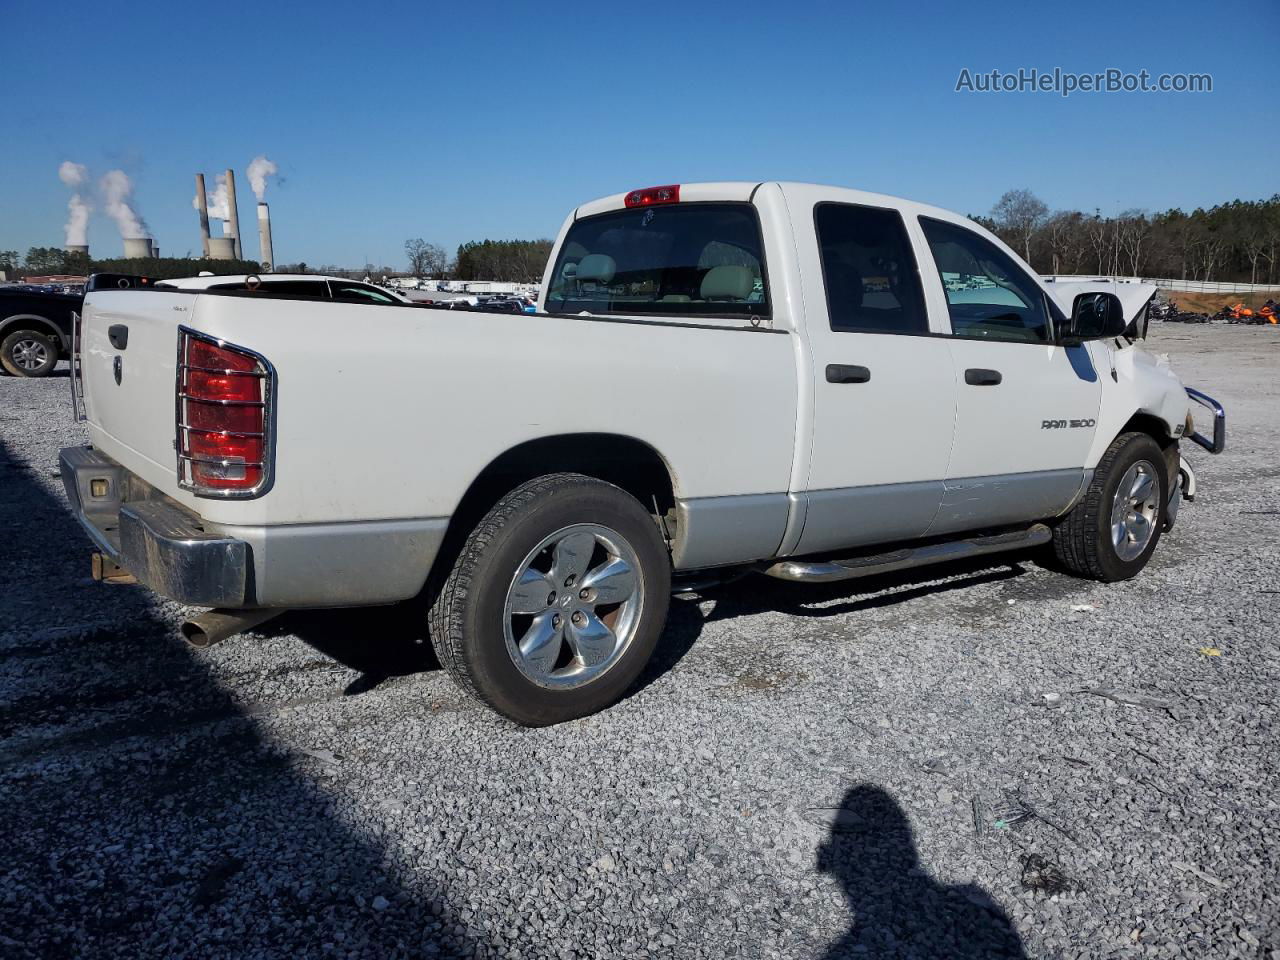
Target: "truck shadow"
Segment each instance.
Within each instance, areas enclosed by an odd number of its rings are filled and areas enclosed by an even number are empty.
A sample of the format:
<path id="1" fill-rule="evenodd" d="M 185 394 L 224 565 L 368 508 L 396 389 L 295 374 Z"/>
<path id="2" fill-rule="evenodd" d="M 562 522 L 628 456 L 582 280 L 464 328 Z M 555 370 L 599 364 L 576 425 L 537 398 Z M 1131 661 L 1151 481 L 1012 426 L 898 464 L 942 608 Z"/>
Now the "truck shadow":
<path id="1" fill-rule="evenodd" d="M 851 927 L 821 954 L 822 960 L 851 960 L 855 957 L 910 957 L 919 960 L 1023 960 L 1026 956 L 1021 939 L 1001 907 L 976 884 L 953 887 L 936 883 L 920 865 L 908 816 L 891 795 L 873 784 L 857 784 L 847 791 L 839 808 L 829 811 L 829 835 L 817 854 L 817 869 L 838 879 L 852 916 Z"/>
<path id="2" fill-rule="evenodd" d="M 6 847 L 0 874 L 0 928 L 6 957 L 318 955 L 330 944 L 344 955 L 471 955 L 484 946 L 480 933 L 466 928 L 433 880 L 397 867 L 384 845 L 357 827 L 369 815 L 314 782 L 321 765 L 266 737 L 255 720 L 220 686 L 205 662 L 177 639 L 175 621 L 144 590 L 87 581 L 89 543 L 53 486 L 47 447 L 31 465 L 0 441 L 0 528 L 10 531 L 0 592 L 0 828 Z M 434 822 L 445 855 L 466 825 Z M 361 771 L 327 770 L 330 784 Z"/>
<path id="3" fill-rule="evenodd" d="M 652 659 L 627 696 L 633 695 L 668 673 L 690 652 L 708 623 L 770 612 L 779 612 L 798 617 L 823 619 L 864 611 L 893 607 L 932 596 L 1015 579 L 1026 573 L 1027 554 L 1013 553 L 999 559 L 981 558 L 839 582 L 815 584 L 788 583 L 758 574 L 700 591 L 693 598 L 678 595 L 672 598 L 667 626 Z M 700 605 L 709 600 L 714 606 L 705 614 Z"/>

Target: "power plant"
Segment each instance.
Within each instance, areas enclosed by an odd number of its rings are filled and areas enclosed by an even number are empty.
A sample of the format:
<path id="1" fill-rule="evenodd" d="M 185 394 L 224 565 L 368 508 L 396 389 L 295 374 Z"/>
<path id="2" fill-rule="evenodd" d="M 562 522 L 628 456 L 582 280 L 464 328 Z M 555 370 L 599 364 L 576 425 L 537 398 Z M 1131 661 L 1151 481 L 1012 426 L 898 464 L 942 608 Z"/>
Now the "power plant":
<path id="1" fill-rule="evenodd" d="M 196 174 L 196 209 L 198 213 L 203 255 L 212 260 L 244 259 L 240 232 L 234 170 L 227 169 L 224 175 L 218 178 L 218 190 L 212 197 L 214 205 L 213 217 L 223 221 L 223 236 L 212 236 L 210 230 L 210 196 L 207 192 L 204 174 Z M 265 272 L 273 269 L 274 260 L 269 208 L 265 202 L 258 202 L 257 209 L 261 269 Z M 255 182 L 255 191 L 263 185 L 259 182 Z M 251 179 L 254 172 L 251 167 Z"/>
<path id="2" fill-rule="evenodd" d="M 133 183 L 123 170 L 110 170 L 99 182 L 97 196 L 81 192 L 88 180 L 88 172 L 83 165 L 65 161 L 59 171 L 60 180 L 75 192 L 68 203 L 69 217 L 65 227 L 65 251 L 88 257 L 87 225 L 95 199 L 101 198 L 104 211 L 118 226 L 125 259 L 159 258 L 161 251 L 132 201 Z M 202 258 L 217 260 L 243 260 L 244 254 L 241 240 L 234 170 L 229 168 L 217 179 L 216 192 L 208 193 L 204 173 L 196 173 L 194 207 L 198 214 Z M 264 273 L 273 269 L 274 257 L 269 205 L 263 200 L 268 178 L 276 174 L 277 166 L 260 154 L 249 164 L 248 175 L 256 197 L 261 269 Z M 222 222 L 221 236 L 211 235 L 211 218 Z"/>

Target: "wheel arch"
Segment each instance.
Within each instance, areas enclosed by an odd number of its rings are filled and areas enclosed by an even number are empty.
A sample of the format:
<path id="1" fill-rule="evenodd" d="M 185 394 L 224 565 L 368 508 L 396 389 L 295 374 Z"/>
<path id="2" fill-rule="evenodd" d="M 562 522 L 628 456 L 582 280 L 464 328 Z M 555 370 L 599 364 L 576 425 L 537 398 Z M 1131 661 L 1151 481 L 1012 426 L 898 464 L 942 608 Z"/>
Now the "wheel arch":
<path id="1" fill-rule="evenodd" d="M 32 314 L 16 314 L 0 320 L 0 341 L 16 331 L 29 329 L 49 335 L 57 345 L 60 358 L 66 355 L 67 347 L 62 334 L 56 323 L 43 316 Z"/>
<path id="2" fill-rule="evenodd" d="M 1166 420 L 1150 411 L 1140 410 L 1132 415 L 1109 442 L 1127 433 L 1137 432 L 1148 435 L 1157 443 L 1164 455 L 1164 463 L 1167 482 L 1171 491 L 1177 480 L 1180 462 L 1178 442 L 1179 437 Z"/>
<path id="3" fill-rule="evenodd" d="M 600 431 L 551 435 L 523 442 L 494 457 L 476 476 L 452 513 L 441 549 L 433 564 L 433 573 L 442 572 L 446 576 L 467 536 L 484 515 L 507 493 L 524 482 L 546 474 L 567 472 L 578 473 L 614 484 L 632 495 L 651 512 L 663 517 L 674 507 L 679 491 L 678 479 L 668 460 L 649 443 L 628 435 Z"/>

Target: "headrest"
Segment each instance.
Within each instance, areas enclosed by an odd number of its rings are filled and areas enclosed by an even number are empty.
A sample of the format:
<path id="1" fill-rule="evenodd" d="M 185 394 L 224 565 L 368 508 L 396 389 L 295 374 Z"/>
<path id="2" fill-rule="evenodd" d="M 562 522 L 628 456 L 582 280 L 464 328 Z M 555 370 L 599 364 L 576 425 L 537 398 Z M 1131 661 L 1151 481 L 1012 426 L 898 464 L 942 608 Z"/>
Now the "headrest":
<path id="1" fill-rule="evenodd" d="M 748 267 L 739 265 L 720 265 L 709 270 L 702 281 L 700 290 L 703 300 L 746 300 L 753 290 L 755 275 Z"/>
<path id="2" fill-rule="evenodd" d="M 616 270 L 616 262 L 612 257 L 602 254 L 589 254 L 581 259 L 577 265 L 576 278 L 579 282 L 587 281 L 608 284 L 614 277 Z"/>

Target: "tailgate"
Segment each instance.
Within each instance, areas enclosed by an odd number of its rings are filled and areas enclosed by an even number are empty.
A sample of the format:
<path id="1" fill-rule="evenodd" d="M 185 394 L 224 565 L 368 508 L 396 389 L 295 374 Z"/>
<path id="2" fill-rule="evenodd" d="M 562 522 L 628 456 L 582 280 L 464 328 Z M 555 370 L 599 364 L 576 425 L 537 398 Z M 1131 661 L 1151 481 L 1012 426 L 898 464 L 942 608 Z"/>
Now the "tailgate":
<path id="1" fill-rule="evenodd" d="M 84 303 L 80 340 L 81 389 L 92 441 L 96 447 L 167 494 L 177 496 L 175 436 L 175 381 L 178 326 L 186 322 L 196 299 L 192 294 L 151 290 L 106 290 L 90 292 Z"/>

